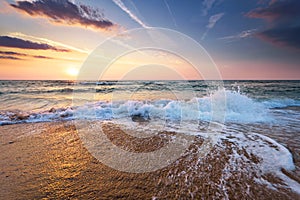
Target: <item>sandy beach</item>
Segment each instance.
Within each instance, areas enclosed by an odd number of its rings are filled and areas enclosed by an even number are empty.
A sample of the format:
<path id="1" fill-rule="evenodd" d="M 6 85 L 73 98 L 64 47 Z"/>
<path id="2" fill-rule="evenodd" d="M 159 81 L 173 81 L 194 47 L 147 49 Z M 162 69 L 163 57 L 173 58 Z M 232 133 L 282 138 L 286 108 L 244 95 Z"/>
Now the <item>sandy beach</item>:
<path id="1" fill-rule="evenodd" d="M 207 0 L 197 1 L 169 0 L 154 1 L 124 0 L 0 0 L 0 200 L 66 200 L 70 199 L 87 200 L 178 200 L 300 200 L 300 18 L 300 0 L 264 0 L 242 1 Z"/>
<path id="2" fill-rule="evenodd" d="M 265 176 L 266 180 L 278 186 L 276 190 L 269 187 L 260 185 L 255 182 L 256 174 L 251 172 L 247 173 L 239 170 L 231 170 L 231 177 L 226 177 L 226 183 L 221 182 L 225 180 L 222 174 L 230 158 L 234 144 L 228 141 L 223 141 L 227 147 L 224 151 L 216 145 L 209 154 L 199 162 L 197 148 L 203 141 L 200 137 L 196 138 L 185 155 L 169 166 L 154 172 L 133 174 L 118 171 L 106 166 L 93 157 L 83 145 L 72 122 L 53 122 L 49 123 L 20 124 L 0 126 L 1 141 L 0 168 L 0 199 L 175 199 L 217 199 L 221 198 L 238 199 L 297 199 L 300 195 L 289 189 L 283 187 L 280 179 L 270 174 Z M 110 140 L 116 144 L 134 144 L 126 146 L 133 151 L 150 151 L 164 145 L 166 141 L 165 137 L 153 137 L 151 141 L 141 140 L 133 142 L 134 138 L 120 134 L 120 129 L 109 122 L 105 127 L 108 131 Z M 247 169 L 253 164 L 261 161 L 254 155 L 248 155 L 246 151 L 241 150 L 240 155 L 244 154 L 250 163 L 240 163 L 241 167 Z M 292 172 L 285 172 L 295 181 L 300 179 Z M 139 147 L 136 142 L 143 143 Z M 163 133 L 168 136 L 173 133 Z M 157 144 L 154 148 L 153 142 Z"/>

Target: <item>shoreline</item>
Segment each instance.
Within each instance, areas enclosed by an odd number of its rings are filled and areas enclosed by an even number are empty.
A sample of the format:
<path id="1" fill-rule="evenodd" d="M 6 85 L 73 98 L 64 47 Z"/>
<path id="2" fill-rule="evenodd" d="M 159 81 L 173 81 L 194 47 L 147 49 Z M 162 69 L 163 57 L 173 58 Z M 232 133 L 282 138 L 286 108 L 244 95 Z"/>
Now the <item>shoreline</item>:
<path id="1" fill-rule="evenodd" d="M 0 199 L 40 199 L 44 198 L 55 199 L 79 198 L 84 199 L 148 199 L 201 198 L 221 198 L 227 196 L 231 199 L 245 199 L 249 198 L 262 199 L 298 199 L 300 195 L 288 189 L 282 188 L 275 190 L 264 185 L 260 185 L 255 182 L 255 177 L 240 171 L 231 171 L 231 177 L 224 177 L 224 169 L 231 170 L 228 165 L 235 145 L 229 141 L 223 141 L 226 148 L 222 149 L 218 146 L 214 147 L 211 153 L 200 162 L 197 156 L 197 148 L 202 142 L 201 138 L 197 138 L 189 148 L 189 152 L 165 168 L 153 172 L 136 174 L 118 171 L 106 166 L 93 157 L 83 145 L 72 122 L 48 122 L 46 123 L 20 124 L 1 126 L 0 131 L 1 136 L 0 163 L 2 171 L 0 175 Z M 122 136 L 116 126 L 110 123 L 107 127 L 110 131 L 110 139 L 120 146 L 133 138 Z M 153 144 L 149 143 L 149 149 L 142 145 L 138 146 L 133 143 L 132 150 L 141 151 L 153 150 Z M 269 173 L 264 179 L 275 184 L 280 184 L 280 180 Z M 248 154 L 250 165 L 254 168 L 259 159 Z M 241 168 L 249 169 L 246 162 L 240 164 Z M 294 177 L 293 172 L 284 172 Z M 156 148 L 164 144 L 163 139 L 162 141 Z M 239 152 L 243 154 L 247 156 L 247 152 Z M 156 143 L 160 140 L 156 138 Z"/>

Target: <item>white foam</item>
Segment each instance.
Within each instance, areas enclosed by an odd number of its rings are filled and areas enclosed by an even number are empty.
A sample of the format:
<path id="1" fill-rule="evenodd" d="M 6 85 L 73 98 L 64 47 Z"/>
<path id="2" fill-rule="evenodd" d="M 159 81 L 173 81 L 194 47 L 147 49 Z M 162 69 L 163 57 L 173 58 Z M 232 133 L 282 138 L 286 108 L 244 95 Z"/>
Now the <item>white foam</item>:
<path id="1" fill-rule="evenodd" d="M 111 107 L 112 118 L 128 117 L 134 115 L 138 115 L 146 117 L 163 119 L 166 120 L 179 120 L 183 121 L 190 120 L 222 121 L 231 122 L 240 122 L 247 123 L 268 121 L 272 118 L 268 114 L 268 110 L 262 103 L 256 102 L 250 98 L 237 92 L 227 91 L 218 91 L 209 96 L 200 98 L 194 98 L 188 101 L 161 100 L 144 102 L 140 101 L 114 102 L 105 107 Z M 109 113 L 109 110 L 103 111 L 105 110 L 99 111 L 103 108 L 96 107 L 98 115 L 95 117 L 100 118 L 106 115 L 103 113 Z M 224 116 L 224 118 L 216 118 L 216 116 Z M 219 115 L 214 112 L 224 112 Z"/>
<path id="2" fill-rule="evenodd" d="M 164 131 L 169 131 L 199 136 L 206 140 L 209 137 L 212 146 L 216 145 L 224 149 L 229 148 L 223 144 L 223 141 L 230 141 L 233 145 L 231 146 L 232 150 L 229 162 L 223 170 L 222 176 L 220 180 L 220 188 L 222 189 L 226 188 L 226 181 L 231 177 L 233 172 L 238 172 L 246 174 L 256 174 L 252 177 L 259 184 L 264 185 L 273 190 L 278 190 L 281 188 L 290 189 L 300 195 L 300 184 L 287 176 L 281 171 L 283 169 L 290 171 L 295 169 L 291 152 L 285 147 L 274 140 L 266 136 L 257 133 L 251 132 L 248 130 L 244 130 L 247 126 L 236 125 L 232 124 L 230 127 L 222 126 L 222 132 L 218 132 L 219 128 L 214 129 L 215 126 L 210 126 L 210 129 L 199 131 L 199 127 L 195 124 L 188 124 L 182 123 L 180 124 L 172 123 L 162 128 L 157 128 L 157 124 L 151 122 L 146 124 L 142 124 L 130 123 L 130 120 L 119 119 L 115 122 L 121 125 L 122 130 L 134 130 L 138 132 L 145 133 L 149 135 L 157 133 L 157 130 Z M 269 174 L 271 174 L 280 179 L 283 183 L 276 183 L 270 182 L 264 177 Z M 199 146 L 199 154 L 203 153 L 203 148 Z M 199 157 L 198 163 L 202 162 L 203 157 Z M 189 168 L 195 167 L 196 172 L 197 170 L 197 165 L 193 166 L 189 166 Z M 245 150 L 248 155 L 247 156 L 240 150 Z M 131 133 L 131 131 L 126 131 L 126 133 Z M 257 158 L 257 162 L 253 160 Z"/>
<path id="3" fill-rule="evenodd" d="M 297 100 L 286 98 L 282 99 L 273 99 L 266 101 L 263 102 L 264 105 L 268 108 L 282 108 L 290 106 L 300 106 L 300 101 L 298 100 Z"/>
<path id="4" fill-rule="evenodd" d="M 25 120 L 11 120 L 9 116 L 17 113 L 0 113 L 0 124 L 12 123 L 33 122 L 54 121 L 61 120 L 84 119 L 95 119 L 102 120 L 124 118 L 129 118 L 134 115 L 138 115 L 142 117 L 154 119 L 177 121 L 189 121 L 198 120 L 203 121 L 226 122 L 248 123 L 267 122 L 274 120 L 271 113 L 270 108 L 278 106 L 298 105 L 297 101 L 291 100 L 273 100 L 262 102 L 257 101 L 237 92 L 225 90 L 219 90 L 210 95 L 199 98 L 195 98 L 184 101 L 178 100 L 124 101 L 116 101 L 110 102 L 102 101 L 90 103 L 87 103 L 83 105 L 57 109 L 53 112 L 46 111 L 34 113 L 30 113 L 30 117 Z"/>
<path id="5" fill-rule="evenodd" d="M 232 142 L 237 145 L 239 149 L 244 149 L 249 155 L 253 155 L 257 157 L 260 161 L 256 164 L 256 177 L 255 179 L 257 183 L 265 185 L 270 188 L 275 190 L 277 188 L 289 188 L 300 195 L 300 184 L 287 176 L 282 172 L 282 168 L 289 171 L 295 169 L 291 152 L 285 147 L 274 140 L 266 136 L 256 133 L 246 133 L 238 132 L 230 133 L 230 130 L 225 130 L 228 132 L 224 135 L 218 135 L 219 139 L 224 138 Z M 246 158 L 235 150 L 233 148 L 233 155 L 230 161 L 229 166 L 232 168 L 234 165 L 239 171 L 246 170 L 245 173 L 248 173 L 244 166 L 237 166 L 242 159 L 246 160 L 249 158 Z M 277 177 L 282 180 L 284 184 L 278 184 L 270 183 L 262 177 L 267 174 L 271 174 Z M 227 134 L 234 137 L 226 138 Z M 249 162 L 253 165 L 255 163 Z"/>

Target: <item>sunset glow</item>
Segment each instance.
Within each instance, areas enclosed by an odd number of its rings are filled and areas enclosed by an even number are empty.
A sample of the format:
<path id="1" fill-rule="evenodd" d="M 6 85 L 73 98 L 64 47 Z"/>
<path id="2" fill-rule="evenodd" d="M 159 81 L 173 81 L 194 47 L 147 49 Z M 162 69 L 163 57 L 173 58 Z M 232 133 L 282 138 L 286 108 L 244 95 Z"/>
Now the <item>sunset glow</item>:
<path id="1" fill-rule="evenodd" d="M 297 39 L 299 31 L 297 22 L 299 14 L 288 14 L 284 11 L 299 6 L 299 2 L 290 0 L 286 2 L 274 1 L 253 1 L 243 4 L 239 2 L 229 3 L 215 0 L 186 2 L 182 1 L 171 1 L 166 4 L 162 1 L 124 1 L 121 5 L 115 1 L 71 1 L 67 0 L 57 1 L 26 1 L 0 0 L 1 7 L 0 12 L 1 21 L 0 40 L 0 62 L 1 70 L 0 79 L 73 79 L 77 77 L 78 72 L 88 56 L 103 42 L 110 37 L 125 38 L 129 36 L 124 31 L 140 28 L 160 27 L 176 31 L 190 37 L 207 51 L 216 64 L 223 79 L 299 79 L 300 75 L 299 65 L 300 61 L 299 54 L 300 47 Z M 136 66 L 146 63 L 140 61 L 147 60 L 147 64 L 156 63 L 160 59 L 164 59 L 163 64 L 169 68 L 184 74 L 189 79 L 203 79 L 190 70 L 188 65 L 178 62 L 178 56 L 158 58 L 154 56 L 133 55 L 116 62 L 114 69 L 110 70 L 109 78 L 118 78 L 129 65 Z M 169 41 L 169 37 L 153 36 L 151 39 Z M 153 76 L 149 79 L 172 79 L 175 77 Z M 114 50 L 113 46 L 109 49 L 103 49 L 104 53 Z M 138 42 L 146 39 L 142 37 L 134 38 Z M 186 51 L 193 54 L 195 50 L 187 49 Z M 63 6 L 63 12 L 55 8 Z M 278 8 L 277 13 L 273 13 L 274 7 Z M 143 72 L 136 77 L 144 77 Z M 178 42 L 170 40 L 171 44 Z M 227 24 L 231 24 L 230 29 Z"/>
<path id="2" fill-rule="evenodd" d="M 74 68 L 68 68 L 66 72 L 69 76 L 73 77 L 77 76 L 79 72 L 78 69 Z"/>

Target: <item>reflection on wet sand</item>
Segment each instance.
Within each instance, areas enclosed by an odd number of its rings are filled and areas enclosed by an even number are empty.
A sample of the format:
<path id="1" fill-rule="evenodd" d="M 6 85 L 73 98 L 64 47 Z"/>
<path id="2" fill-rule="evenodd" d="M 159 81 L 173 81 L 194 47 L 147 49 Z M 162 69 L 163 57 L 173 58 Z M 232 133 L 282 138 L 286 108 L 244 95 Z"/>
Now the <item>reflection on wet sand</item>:
<path id="1" fill-rule="evenodd" d="M 83 145 L 72 122 L 60 123 L 46 123 L 0 126 L 1 140 L 0 152 L 6 152 L 0 154 L 1 165 L 0 182 L 0 199 L 118 199 L 207 199 L 218 199 L 222 198 L 237 199 L 297 199 L 300 195 L 285 186 L 282 180 L 273 174 L 259 174 L 259 163 L 263 161 L 255 155 L 249 153 L 231 140 L 222 139 L 221 143 L 217 144 L 207 156 L 199 159 L 199 150 L 204 139 L 196 136 L 194 142 L 183 156 L 167 167 L 150 173 L 129 173 L 117 171 L 102 164 L 89 153 Z M 120 145 L 127 143 L 128 150 L 151 150 L 163 146 L 169 137 L 162 139 L 157 136 L 152 141 L 146 140 L 138 140 L 145 145 L 136 146 L 134 138 L 120 134 L 120 129 L 112 124 L 106 124 L 108 136 L 115 144 Z M 263 177 L 264 183 L 258 184 L 256 180 Z M 240 159 L 235 159 L 234 153 L 238 153 Z M 173 133 L 161 133 L 167 135 Z M 158 146 L 153 145 L 154 141 Z"/>

